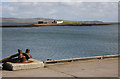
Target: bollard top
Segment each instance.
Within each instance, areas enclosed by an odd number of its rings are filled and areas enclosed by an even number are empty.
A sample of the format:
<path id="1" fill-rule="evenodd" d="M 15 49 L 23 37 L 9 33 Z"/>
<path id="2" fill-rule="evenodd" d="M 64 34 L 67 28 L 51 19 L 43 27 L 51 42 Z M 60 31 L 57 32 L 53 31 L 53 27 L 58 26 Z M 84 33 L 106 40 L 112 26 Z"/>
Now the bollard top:
<path id="1" fill-rule="evenodd" d="M 26 49 L 26 53 L 30 53 L 30 49 Z"/>
<path id="2" fill-rule="evenodd" d="M 19 54 L 21 51 L 22 53 L 22 49 L 18 49 Z"/>

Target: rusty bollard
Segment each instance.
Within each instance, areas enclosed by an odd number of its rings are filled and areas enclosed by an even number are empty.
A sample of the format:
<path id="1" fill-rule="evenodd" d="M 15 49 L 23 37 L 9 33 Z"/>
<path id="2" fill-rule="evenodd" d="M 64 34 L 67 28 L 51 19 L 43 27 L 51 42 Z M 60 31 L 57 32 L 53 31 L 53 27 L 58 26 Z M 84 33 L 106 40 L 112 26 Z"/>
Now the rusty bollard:
<path id="1" fill-rule="evenodd" d="M 20 63 L 24 63 L 29 62 L 31 62 L 27 60 L 29 59 L 33 56 L 30 55 L 30 49 L 26 49 L 26 53 L 23 53 L 21 49 L 18 49 L 19 54 L 18 59 L 19 64 Z"/>
<path id="2" fill-rule="evenodd" d="M 26 49 L 26 52 L 25 52 L 28 57 L 27 59 L 32 58 L 32 56 L 30 54 L 30 49 Z"/>
<path id="3" fill-rule="evenodd" d="M 20 60 L 23 56 L 22 51 L 21 49 L 18 49 L 18 53 L 19 53 L 18 57 Z"/>
<path id="4" fill-rule="evenodd" d="M 30 49 L 26 49 L 26 50 L 25 54 L 23 51 L 22 53 L 22 49 L 18 49 L 18 53 L 7 57 L 2 59 L 0 62 L 4 63 L 8 62 L 21 63 L 32 62 L 28 60 L 30 59 L 31 58 L 33 57 L 30 55 Z M 16 57 L 17 57 L 17 58 L 16 59 Z"/>
<path id="5" fill-rule="evenodd" d="M 30 62 L 25 58 L 27 57 L 23 56 L 22 59 L 21 63 Z"/>
<path id="6" fill-rule="evenodd" d="M 24 51 L 23 53 L 22 49 L 18 49 L 18 52 L 17 53 L 7 57 L 1 60 L 1 62 L 4 64 L 2 66 L 4 67 L 1 69 L 9 70 L 13 70 L 11 71 L 16 70 L 29 69 L 37 68 L 42 67 L 44 67 L 44 63 L 34 59 L 29 59 L 33 56 L 30 55 L 30 49 L 26 49 L 25 53 Z"/>

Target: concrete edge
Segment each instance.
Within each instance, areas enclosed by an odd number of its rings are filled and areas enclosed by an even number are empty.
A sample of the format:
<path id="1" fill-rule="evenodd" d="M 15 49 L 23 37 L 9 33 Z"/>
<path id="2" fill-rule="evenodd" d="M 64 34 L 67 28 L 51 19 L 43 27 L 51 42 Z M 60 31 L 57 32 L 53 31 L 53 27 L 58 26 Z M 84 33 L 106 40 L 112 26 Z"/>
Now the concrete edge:
<path id="1" fill-rule="evenodd" d="M 102 59 L 111 58 L 115 58 L 120 57 L 120 55 L 106 55 L 102 56 L 97 56 L 89 57 L 77 58 L 65 59 L 58 60 L 54 60 L 42 61 L 46 64 L 54 63 L 67 62 L 78 61 L 83 60 L 87 60 L 98 59 Z"/>

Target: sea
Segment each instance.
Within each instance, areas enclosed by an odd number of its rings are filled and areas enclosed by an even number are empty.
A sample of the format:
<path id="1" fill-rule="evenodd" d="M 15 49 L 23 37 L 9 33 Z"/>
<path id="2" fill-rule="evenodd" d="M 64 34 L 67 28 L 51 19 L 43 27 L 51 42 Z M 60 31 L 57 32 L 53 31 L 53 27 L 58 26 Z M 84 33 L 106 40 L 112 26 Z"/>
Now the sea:
<path id="1" fill-rule="evenodd" d="M 18 53 L 18 49 L 22 49 L 24 53 L 25 51 L 25 50 L 29 48 L 31 50 L 30 53 L 34 59 L 44 61 L 48 59 L 55 59 L 53 60 L 60 59 L 78 58 L 83 57 L 99 56 L 104 55 L 111 55 L 118 54 L 118 25 L 107 25 L 105 26 L 50 26 L 34 27 L 30 27 L 24 28 L 26 27 L 18 28 L 2 28 L 2 58 Z"/>

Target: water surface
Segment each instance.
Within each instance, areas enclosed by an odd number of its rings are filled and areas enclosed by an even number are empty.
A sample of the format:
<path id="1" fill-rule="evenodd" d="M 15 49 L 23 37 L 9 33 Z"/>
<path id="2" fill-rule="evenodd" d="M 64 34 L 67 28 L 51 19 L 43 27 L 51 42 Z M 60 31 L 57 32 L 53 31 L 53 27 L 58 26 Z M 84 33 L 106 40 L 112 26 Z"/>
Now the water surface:
<path id="1" fill-rule="evenodd" d="M 25 50 L 25 49 L 29 48 L 31 49 L 31 53 L 34 59 L 43 60 L 41 61 L 48 59 L 46 58 L 57 59 L 64 59 L 69 58 L 86 57 L 91 56 L 106 55 L 117 54 L 118 52 L 118 27 L 114 25 L 115 26 L 110 25 L 112 26 L 91 26 L 93 27 L 87 26 L 81 26 L 83 27 L 75 26 L 48 26 L 42 27 L 24 28 L 3 28 L 2 31 L 3 38 L 2 43 L 3 44 L 2 51 L 3 57 L 5 57 L 16 53 L 18 48 L 23 49 L 24 52 Z"/>

